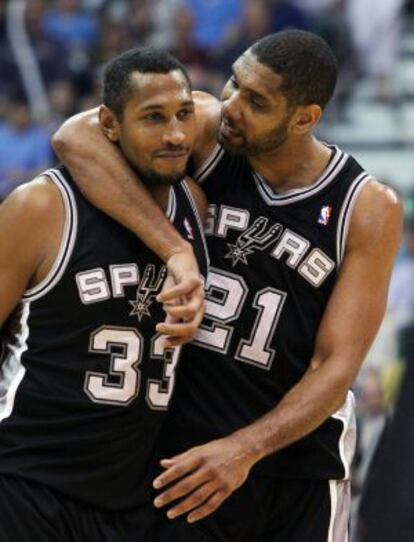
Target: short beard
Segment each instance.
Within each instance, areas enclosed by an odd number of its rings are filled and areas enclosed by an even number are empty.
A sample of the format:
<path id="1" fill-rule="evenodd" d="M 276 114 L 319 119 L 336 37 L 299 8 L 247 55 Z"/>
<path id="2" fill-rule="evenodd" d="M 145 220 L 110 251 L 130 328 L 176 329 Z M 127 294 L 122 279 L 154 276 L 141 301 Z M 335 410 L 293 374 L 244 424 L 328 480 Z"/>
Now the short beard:
<path id="1" fill-rule="evenodd" d="M 145 171 L 135 167 L 135 171 L 137 172 L 139 178 L 145 185 L 149 189 L 158 187 L 163 186 L 169 186 L 177 184 L 184 179 L 186 173 L 185 171 L 179 172 L 172 174 L 167 174 L 163 175 L 152 171 Z"/>
<path id="2" fill-rule="evenodd" d="M 219 129 L 217 133 L 217 139 L 218 141 L 226 151 L 233 155 L 239 156 L 254 157 L 259 155 L 272 153 L 280 148 L 284 144 L 288 137 L 288 127 L 290 116 L 286 116 L 281 125 L 262 138 L 255 141 L 248 142 L 244 134 L 241 137 L 243 142 L 239 145 L 231 145 L 221 134 Z"/>

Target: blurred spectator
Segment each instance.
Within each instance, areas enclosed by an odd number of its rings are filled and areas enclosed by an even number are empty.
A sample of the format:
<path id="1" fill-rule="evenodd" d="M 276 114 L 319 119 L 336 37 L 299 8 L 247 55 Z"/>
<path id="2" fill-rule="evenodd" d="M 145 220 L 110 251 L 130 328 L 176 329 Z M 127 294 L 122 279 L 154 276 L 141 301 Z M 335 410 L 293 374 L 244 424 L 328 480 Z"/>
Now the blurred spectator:
<path id="1" fill-rule="evenodd" d="M 76 113 L 76 93 L 73 84 L 67 80 L 60 80 L 62 81 L 57 81 L 51 86 L 49 94 L 49 99 L 51 112 L 48 124 L 49 124 L 49 132 L 51 133 L 56 130 L 66 119 Z"/>
<path id="2" fill-rule="evenodd" d="M 413 14 L 414 12 L 414 0 L 407 0 L 406 3 L 406 11 L 411 14 Z"/>
<path id="3" fill-rule="evenodd" d="M 357 412 L 358 426 L 358 442 L 357 465 L 354 471 L 353 484 L 354 488 L 360 491 L 363 486 L 369 466 L 372 460 L 386 421 L 384 395 L 384 391 L 380 372 L 371 368 L 364 373 L 361 377 L 358 384 L 358 391 L 357 395 L 359 399 Z"/>
<path id="4" fill-rule="evenodd" d="M 267 34 L 285 29 L 292 28 L 309 29 L 309 21 L 300 9 L 289 2 L 285 0 L 245 0 L 241 18 L 238 24 L 234 26 L 221 46 L 216 50 L 215 59 L 215 64 L 225 76 L 227 78 L 231 75 L 231 64 L 246 50 L 255 42 Z"/>
<path id="5" fill-rule="evenodd" d="M 350 30 L 345 11 L 345 0 L 292 0 L 296 6 L 300 7 L 308 18 L 310 29 L 326 40 L 333 50 L 338 61 L 339 69 L 338 81 L 334 101 L 329 105 L 327 118 L 331 119 L 334 114 L 334 120 L 347 120 L 346 110 L 353 88 L 356 77 L 356 67 L 354 51 L 350 35 Z"/>
<path id="6" fill-rule="evenodd" d="M 145 46 L 150 44 L 150 39 L 154 31 L 154 25 L 152 17 L 151 0 L 132 0 L 130 10 L 126 12 L 126 20 L 129 27 L 129 34 L 134 46 Z"/>
<path id="7" fill-rule="evenodd" d="M 97 82 L 99 83 L 104 65 L 111 59 L 130 47 L 129 37 L 126 25 L 122 20 L 118 22 L 110 20 L 104 20 L 102 25 L 99 43 L 95 54 L 93 66 L 91 72 L 92 85 L 94 86 Z"/>
<path id="8" fill-rule="evenodd" d="M 195 40 L 198 44 L 210 50 L 216 49 L 226 42 L 228 35 L 241 18 L 244 4 L 244 0 L 185 0 L 186 6 L 191 12 L 194 18 L 195 24 L 195 31 L 194 29 Z"/>
<path id="9" fill-rule="evenodd" d="M 7 0 L 0 0 L 0 98 L 1 104 L 0 117 L 3 115 L 4 103 L 6 97 L 18 91 L 22 91 L 22 84 L 8 38 L 6 10 Z"/>
<path id="10" fill-rule="evenodd" d="M 292 0 L 270 0 L 269 5 L 272 11 L 272 31 L 275 32 L 285 30 L 291 28 L 305 30 L 310 30 L 310 21 L 303 9 Z"/>
<path id="11" fill-rule="evenodd" d="M 46 34 L 57 41 L 63 44 L 67 50 L 81 49 L 86 50 L 91 48 L 96 44 L 98 35 L 98 27 L 95 18 L 82 10 L 80 0 L 55 0 L 55 9 L 48 11 L 44 18 L 44 26 Z"/>
<path id="12" fill-rule="evenodd" d="M 413 467 L 414 445 L 414 427 L 413 423 L 414 401 L 414 391 L 413 387 L 414 379 L 414 325 L 411 330 L 411 336 L 412 340 L 411 349 L 407 351 L 407 363 L 393 417 L 387 424 L 369 470 L 359 510 L 357 542 L 412 542 L 414 530 L 414 471 Z"/>
<path id="13" fill-rule="evenodd" d="M 49 112 L 47 96 L 47 91 L 56 81 L 69 80 L 71 75 L 66 59 L 65 50 L 53 39 L 45 35 L 43 25 L 43 18 L 46 12 L 47 4 L 46 0 L 29 0 L 23 5 L 23 9 L 9 9 L 8 14 L 4 42 L 1 47 L 0 60 L 0 94 L 5 98 L 10 95 L 26 95 L 34 114 L 45 117 Z M 17 4 L 9 4 L 9 7 L 20 8 Z"/>
<path id="14" fill-rule="evenodd" d="M 58 40 L 46 34 L 44 29 L 43 20 L 46 15 L 47 2 L 44 0 L 29 0 L 26 4 L 25 16 L 26 30 L 46 88 L 50 87 L 57 81 L 66 80 L 70 79 L 71 75 L 66 59 L 65 50 Z"/>
<path id="15" fill-rule="evenodd" d="M 188 9 L 183 9 L 178 11 L 174 19 L 173 29 L 174 29 L 173 39 L 170 50 L 186 67 L 193 84 L 193 88 L 206 91 L 216 95 L 221 91 L 224 81 L 212 68 L 212 63 L 209 51 L 194 41 L 194 33 L 193 35 L 194 22 L 192 13 Z"/>
<path id="16" fill-rule="evenodd" d="M 171 23 L 185 6 L 185 0 L 152 0 L 151 4 L 154 24 L 154 34 L 151 40 L 151 45 L 168 49 L 171 48 L 174 38 L 174 27 Z"/>
<path id="17" fill-rule="evenodd" d="M 49 141 L 49 134 L 45 128 L 33 122 L 26 102 L 19 97 L 9 101 L 5 122 L 0 123 L 0 199 L 4 197 L 19 184 L 32 178 L 50 164 L 52 153 Z"/>
<path id="18" fill-rule="evenodd" d="M 184 0 L 132 0 L 124 14 L 125 19 L 129 28 L 131 39 L 133 45 L 150 45 L 170 49 L 173 41 L 174 27 L 171 23 L 175 18 L 177 14 L 184 6 Z"/>
<path id="19" fill-rule="evenodd" d="M 388 308 L 390 313 L 393 315 L 397 330 L 398 335 L 399 353 L 400 357 L 406 358 L 407 350 L 407 344 L 410 340 L 410 336 L 414 323 L 414 217 L 410 217 L 406 222 L 404 240 L 404 250 L 401 256 L 397 261 L 394 269 L 391 281 Z"/>
<path id="20" fill-rule="evenodd" d="M 80 0 L 55 0 L 53 9 L 47 11 L 43 19 L 43 25 L 45 33 L 50 39 L 53 39 L 65 49 L 67 61 L 70 69 L 74 76 L 77 89 L 80 94 L 84 94 L 90 90 L 91 80 L 90 75 L 91 61 L 93 53 L 98 41 L 99 29 L 96 18 L 92 15 L 82 10 Z"/>
<path id="21" fill-rule="evenodd" d="M 373 77 L 376 81 L 376 98 L 387 101 L 392 98 L 395 90 L 392 84 L 392 77 L 396 62 L 401 30 L 401 17 L 404 0 L 360 0 L 347 0 L 347 8 L 353 41 L 358 55 L 359 65 L 363 75 Z"/>
<path id="22" fill-rule="evenodd" d="M 297 6 L 301 8 L 310 17 L 317 21 L 320 16 L 327 11 L 333 8 L 338 7 L 342 0 L 291 0 L 292 4 Z"/>
<path id="23" fill-rule="evenodd" d="M 243 11 L 241 21 L 234 29 L 220 49 L 216 51 L 215 60 L 215 65 L 223 74 L 227 79 L 230 75 L 233 62 L 256 41 L 272 31 L 272 12 L 268 3 L 264 0 L 246 0 Z"/>

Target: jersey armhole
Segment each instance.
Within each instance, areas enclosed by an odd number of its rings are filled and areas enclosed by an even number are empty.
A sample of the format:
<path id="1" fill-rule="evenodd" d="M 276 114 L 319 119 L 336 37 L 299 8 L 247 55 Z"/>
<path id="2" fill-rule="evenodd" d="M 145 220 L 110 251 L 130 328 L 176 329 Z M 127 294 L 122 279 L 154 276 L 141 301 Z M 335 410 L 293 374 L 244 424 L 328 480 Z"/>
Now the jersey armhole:
<path id="1" fill-rule="evenodd" d="M 345 197 L 340 213 L 338 221 L 337 230 L 336 255 L 337 259 L 337 269 L 339 270 L 344 257 L 349 228 L 353 209 L 359 194 L 362 189 L 371 177 L 364 171 L 352 182 Z"/>
<path id="2" fill-rule="evenodd" d="M 202 240 L 204 252 L 206 263 L 206 275 L 203 279 L 207 279 L 208 269 L 209 271 L 210 262 L 208 250 L 206 242 L 203 224 L 194 199 L 190 189 L 185 179 L 181 184 L 186 194 L 197 221 L 198 228 L 200 236 Z"/>
<path id="3" fill-rule="evenodd" d="M 67 266 L 73 250 L 77 234 L 78 224 L 78 219 L 76 203 L 73 193 L 67 182 L 59 170 L 55 169 L 49 169 L 41 175 L 49 177 L 59 190 L 63 201 L 65 217 L 63 233 L 58 253 L 49 272 L 41 282 L 32 288 L 28 289 L 21 298 L 26 301 L 33 301 L 45 295 L 59 282 Z"/>

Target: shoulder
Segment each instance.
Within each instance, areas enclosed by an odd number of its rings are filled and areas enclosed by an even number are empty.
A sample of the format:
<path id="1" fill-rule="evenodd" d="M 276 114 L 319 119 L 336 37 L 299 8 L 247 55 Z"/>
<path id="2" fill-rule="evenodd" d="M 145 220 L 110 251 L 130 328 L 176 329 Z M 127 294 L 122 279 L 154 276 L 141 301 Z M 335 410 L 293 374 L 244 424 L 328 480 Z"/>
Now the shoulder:
<path id="1" fill-rule="evenodd" d="M 190 177 L 186 177 L 185 181 L 187 186 L 190 191 L 196 205 L 199 214 L 203 223 L 204 223 L 207 216 L 208 203 L 206 196 L 204 192 L 196 182 Z"/>
<path id="2" fill-rule="evenodd" d="M 399 245 L 402 230 L 403 214 L 403 208 L 401 200 L 395 190 L 385 184 L 380 182 L 371 176 L 361 189 L 354 206 L 351 219 L 348 239 L 347 248 L 353 248 L 363 244 L 367 248 L 380 252 L 385 250 L 387 246 L 391 249 L 397 249 Z"/>
<path id="3" fill-rule="evenodd" d="M 6 263 L 6 267 L 21 277 L 24 283 L 29 277 L 34 278 L 39 269 L 55 255 L 63 228 L 64 216 L 64 209 L 58 188 L 46 177 L 40 177 L 21 186 L 12 192 L 0 206 L 0 260 Z"/>
<path id="4" fill-rule="evenodd" d="M 193 160 L 196 168 L 202 165 L 209 155 L 216 144 L 216 136 L 221 114 L 221 102 L 213 96 L 204 92 L 194 90 L 193 95 L 197 125 L 197 135 L 193 152 Z"/>
<path id="5" fill-rule="evenodd" d="M 53 241 L 54 231 L 59 232 L 62 227 L 64 219 L 64 206 L 59 190 L 53 182 L 46 176 L 41 176 L 32 181 L 20 186 L 11 193 L 0 206 L 0 228 L 2 232 L 29 251 L 40 251 L 44 253 L 48 252 L 48 247 Z"/>
<path id="6" fill-rule="evenodd" d="M 6 198 L 1 207 L 10 213 L 22 213 L 21 218 L 24 220 L 29 220 L 42 218 L 42 222 L 47 221 L 44 213 L 50 213 L 61 207 L 61 198 L 59 190 L 55 184 L 50 179 L 47 175 L 42 175 L 33 180 L 18 187 Z"/>

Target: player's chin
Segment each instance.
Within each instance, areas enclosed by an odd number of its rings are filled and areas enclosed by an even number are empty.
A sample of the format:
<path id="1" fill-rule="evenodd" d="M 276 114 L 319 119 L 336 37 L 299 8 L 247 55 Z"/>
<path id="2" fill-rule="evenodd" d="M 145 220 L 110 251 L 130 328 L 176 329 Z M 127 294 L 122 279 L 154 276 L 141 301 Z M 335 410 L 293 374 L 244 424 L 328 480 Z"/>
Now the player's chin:
<path id="1" fill-rule="evenodd" d="M 217 137 L 218 141 L 225 150 L 232 154 L 241 155 L 246 154 L 246 149 L 245 142 L 243 137 L 239 136 L 233 138 L 231 137 L 227 137 L 223 135 L 219 132 Z"/>
<path id="2" fill-rule="evenodd" d="M 157 171 L 161 174 L 166 175 L 171 174 L 174 176 L 180 173 L 185 173 L 188 161 L 188 155 L 184 156 L 186 157 L 181 157 L 161 158 L 157 160 Z"/>
<path id="3" fill-rule="evenodd" d="M 185 177 L 186 173 L 186 167 L 178 168 L 173 170 L 170 168 L 166 170 L 159 169 L 157 173 L 158 173 L 158 180 L 160 184 L 168 185 L 175 184 L 181 181 Z"/>

